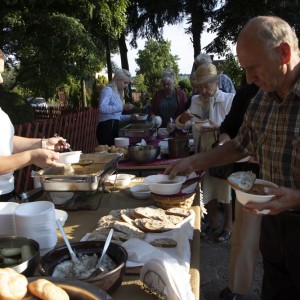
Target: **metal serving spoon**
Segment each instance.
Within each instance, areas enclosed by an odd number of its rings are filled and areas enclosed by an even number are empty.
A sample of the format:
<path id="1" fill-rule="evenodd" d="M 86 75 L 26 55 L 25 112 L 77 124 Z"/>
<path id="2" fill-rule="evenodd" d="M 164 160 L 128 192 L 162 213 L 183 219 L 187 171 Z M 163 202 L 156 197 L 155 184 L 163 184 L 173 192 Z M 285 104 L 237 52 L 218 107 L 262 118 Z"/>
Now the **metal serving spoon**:
<path id="1" fill-rule="evenodd" d="M 69 147 L 65 149 L 69 151 L 71 152 L 74 151 Z M 54 137 L 61 137 L 56 133 L 54 133 Z M 65 147 L 67 143 L 66 142 L 62 142 L 62 143 Z"/>
<path id="2" fill-rule="evenodd" d="M 77 265 L 81 264 L 80 260 L 77 257 L 71 246 L 67 237 L 63 228 L 59 219 L 58 220 L 57 218 L 56 223 L 61 233 L 65 243 L 69 251 L 71 258 L 72 262 L 76 265 Z"/>
<path id="3" fill-rule="evenodd" d="M 96 266 L 96 268 L 91 274 L 88 278 L 94 277 L 104 272 L 104 266 L 102 266 L 102 262 L 105 255 L 109 246 L 114 230 L 115 229 L 111 229 L 108 235 L 104 245 L 102 253 L 98 262 Z"/>

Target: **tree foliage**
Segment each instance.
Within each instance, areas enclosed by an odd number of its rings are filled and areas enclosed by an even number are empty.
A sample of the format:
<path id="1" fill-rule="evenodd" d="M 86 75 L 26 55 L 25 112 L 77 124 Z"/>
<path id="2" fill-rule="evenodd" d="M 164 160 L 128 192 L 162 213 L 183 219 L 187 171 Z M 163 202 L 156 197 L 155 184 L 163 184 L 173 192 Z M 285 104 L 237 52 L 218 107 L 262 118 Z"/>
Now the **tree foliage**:
<path id="1" fill-rule="evenodd" d="M 275 15 L 284 19 L 293 26 L 298 36 L 300 33 L 300 21 L 299 17 L 300 1 L 278 0 L 268 0 L 264 1 L 258 0 L 247 1 L 233 0 L 222 0 L 222 6 L 214 12 L 213 18 L 208 31 L 218 34 L 212 43 L 209 44 L 206 48 L 206 52 L 224 54 L 229 50 L 228 43 L 235 43 L 239 33 L 249 19 L 256 16 L 263 15 Z"/>
<path id="2" fill-rule="evenodd" d="M 171 55 L 171 41 L 163 41 L 165 40 L 159 42 L 154 40 L 150 40 L 146 42 L 144 50 L 138 50 L 138 57 L 136 60 L 136 62 L 139 67 L 137 74 L 143 74 L 144 76 L 145 84 L 150 95 L 152 95 L 155 90 L 159 88 L 161 76 L 163 69 L 168 68 L 173 68 L 176 78 L 178 78 L 179 70 L 177 62 L 179 59 L 177 55 Z"/>
<path id="3" fill-rule="evenodd" d="M 48 98 L 55 93 L 57 87 L 64 84 L 72 77 L 77 83 L 88 78 L 104 67 L 106 59 L 106 41 L 108 36 L 116 40 L 126 26 L 126 18 L 125 14 L 128 0 L 79 0 L 65 0 L 61 1 L 53 0 L 37 1 L 39 0 L 16 1 L 2 0 L 0 4 L 0 46 L 8 57 L 8 62 L 11 66 L 16 68 L 16 80 L 15 85 L 31 90 L 34 94 Z M 111 51 L 116 51 L 117 44 L 112 44 Z"/>

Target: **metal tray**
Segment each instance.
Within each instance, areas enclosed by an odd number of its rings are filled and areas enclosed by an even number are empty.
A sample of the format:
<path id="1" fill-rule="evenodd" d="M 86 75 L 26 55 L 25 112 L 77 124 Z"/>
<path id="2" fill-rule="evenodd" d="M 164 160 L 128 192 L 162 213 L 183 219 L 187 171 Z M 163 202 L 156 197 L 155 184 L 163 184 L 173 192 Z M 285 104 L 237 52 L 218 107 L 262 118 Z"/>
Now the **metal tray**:
<path id="1" fill-rule="evenodd" d="M 44 191 L 94 191 L 98 189 L 99 183 L 101 181 L 103 181 L 117 169 L 117 162 L 122 156 L 118 154 L 98 154 L 85 154 L 81 155 L 81 160 L 91 160 L 92 162 L 90 165 L 86 166 L 75 165 L 71 166 L 75 169 L 75 173 L 71 175 L 64 175 L 64 169 L 60 168 L 52 168 L 43 169 L 35 173 L 32 177 L 39 177 L 42 187 Z"/>
<path id="2" fill-rule="evenodd" d="M 144 138 L 151 137 L 155 132 L 156 131 L 152 124 L 130 124 L 120 129 L 120 135 L 126 137 L 135 137 Z"/>

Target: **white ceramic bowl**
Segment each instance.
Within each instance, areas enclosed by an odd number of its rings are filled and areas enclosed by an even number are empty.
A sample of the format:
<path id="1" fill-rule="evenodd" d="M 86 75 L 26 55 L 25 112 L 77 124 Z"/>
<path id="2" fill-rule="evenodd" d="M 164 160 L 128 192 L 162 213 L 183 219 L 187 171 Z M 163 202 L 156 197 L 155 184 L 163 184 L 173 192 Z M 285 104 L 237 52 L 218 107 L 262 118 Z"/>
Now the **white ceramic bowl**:
<path id="1" fill-rule="evenodd" d="M 235 189 L 236 197 L 239 202 L 243 205 L 245 205 L 249 202 L 259 203 L 263 203 L 271 200 L 274 196 L 275 195 L 263 195 L 253 194 L 245 192 Z M 255 184 L 261 184 L 261 185 L 273 187 L 277 187 L 278 186 L 273 183 L 265 180 L 257 179 L 255 180 Z"/>
<path id="2" fill-rule="evenodd" d="M 149 199 L 151 196 L 151 192 L 149 186 L 144 184 L 138 184 L 134 186 L 130 189 L 130 190 L 134 198 L 143 200 L 145 199 Z"/>
<path id="3" fill-rule="evenodd" d="M 170 180 L 168 175 L 150 175 L 152 176 L 147 176 L 144 180 L 144 182 L 148 184 L 151 191 L 153 193 L 161 195 L 171 195 L 176 194 L 181 191 L 182 184 L 188 179 L 184 176 L 176 176 L 174 179 Z"/>
<path id="4" fill-rule="evenodd" d="M 114 139 L 114 143 L 116 147 L 127 147 L 129 144 L 129 138 L 123 137 L 119 137 Z"/>
<path id="5" fill-rule="evenodd" d="M 121 186 L 128 186 L 133 178 L 135 177 L 135 175 L 127 174 L 116 174 L 109 176 L 108 180 L 112 185 Z"/>
<path id="6" fill-rule="evenodd" d="M 65 152 L 59 153 L 59 160 L 56 162 L 67 164 L 65 165 L 71 164 L 75 164 L 79 162 L 82 151 L 72 151 L 70 152 Z"/>

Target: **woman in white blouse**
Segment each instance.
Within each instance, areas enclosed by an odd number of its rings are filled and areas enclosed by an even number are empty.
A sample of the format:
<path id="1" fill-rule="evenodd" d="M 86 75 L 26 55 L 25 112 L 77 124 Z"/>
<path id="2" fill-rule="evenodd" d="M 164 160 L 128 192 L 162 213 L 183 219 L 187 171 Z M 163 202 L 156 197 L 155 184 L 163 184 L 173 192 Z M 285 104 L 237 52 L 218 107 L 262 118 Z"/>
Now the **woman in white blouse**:
<path id="1" fill-rule="evenodd" d="M 127 121 L 131 119 L 131 115 L 123 115 L 122 112 L 130 110 L 134 108 L 133 104 L 127 103 L 126 105 L 123 101 L 123 95 L 124 91 L 128 86 L 131 79 L 131 75 L 129 71 L 124 69 L 117 69 L 112 80 L 110 82 L 102 91 L 100 95 L 99 104 L 99 113 L 97 130 L 96 134 L 99 145 L 106 145 L 110 146 L 114 144 L 114 138 L 119 136 L 119 121 Z"/>
<path id="2" fill-rule="evenodd" d="M 192 83 L 197 86 L 198 95 L 194 95 L 192 99 L 190 109 L 179 116 L 176 120 L 176 126 L 180 129 L 187 129 L 192 127 L 195 147 L 195 152 L 202 152 L 212 148 L 212 144 L 218 140 L 218 129 L 230 109 L 234 95 L 233 93 L 226 93 L 218 89 L 218 73 L 216 67 L 211 63 L 205 63 L 197 67 L 196 71 L 196 81 Z M 215 240 L 217 242 L 222 242 L 230 240 L 232 227 L 231 189 L 226 181 L 209 175 L 207 170 L 204 176 L 202 185 L 203 191 L 203 199 L 207 209 L 209 218 L 209 224 L 201 234 L 202 238 L 209 239 L 218 235 Z M 223 207 L 225 220 L 223 229 L 220 232 L 217 216 L 217 201 L 221 202 Z"/>

